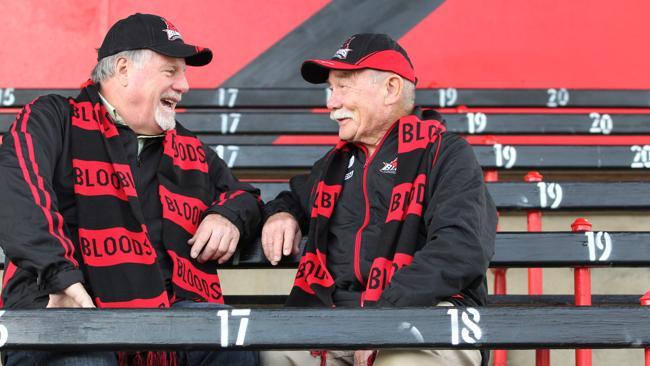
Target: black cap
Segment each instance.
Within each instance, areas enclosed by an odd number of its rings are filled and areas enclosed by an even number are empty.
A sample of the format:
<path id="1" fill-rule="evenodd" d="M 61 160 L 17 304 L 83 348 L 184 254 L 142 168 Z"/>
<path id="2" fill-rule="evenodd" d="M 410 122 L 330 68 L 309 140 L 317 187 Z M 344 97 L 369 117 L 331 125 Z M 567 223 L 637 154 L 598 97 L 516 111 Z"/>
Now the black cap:
<path id="1" fill-rule="evenodd" d="M 173 24 L 162 17 L 156 15 L 136 13 L 115 23 L 107 33 L 98 52 L 98 60 L 123 51 L 141 49 L 149 49 L 163 55 L 185 59 L 187 65 L 194 66 L 202 66 L 208 64 L 212 59 L 213 55 L 210 49 L 184 43 L 180 33 Z"/>
<path id="2" fill-rule="evenodd" d="M 393 72 L 412 82 L 417 83 L 413 66 L 405 50 L 395 41 L 386 34 L 377 34 L 368 33 L 353 35 L 345 41 L 329 60 L 312 59 L 304 62 L 301 68 L 302 77 L 308 82 L 316 84 L 327 82 L 330 69 L 341 70 L 355 70 L 367 68 Z"/>

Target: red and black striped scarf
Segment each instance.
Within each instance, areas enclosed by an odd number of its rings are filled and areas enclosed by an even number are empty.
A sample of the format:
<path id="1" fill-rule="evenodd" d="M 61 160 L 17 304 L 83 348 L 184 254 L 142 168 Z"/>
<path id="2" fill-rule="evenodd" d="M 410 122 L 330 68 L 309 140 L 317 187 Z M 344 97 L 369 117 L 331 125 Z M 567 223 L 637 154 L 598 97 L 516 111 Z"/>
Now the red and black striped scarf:
<path id="1" fill-rule="evenodd" d="M 436 144 L 445 128 L 441 123 L 435 120 L 420 120 L 417 116 L 412 115 L 401 118 L 398 122 L 398 165 L 385 224 L 380 237 L 379 255 L 373 261 L 362 297 L 362 304 L 376 303 L 396 271 L 410 264 L 414 254 L 422 220 L 424 198 L 428 174 L 435 162 L 428 166 L 427 157 L 434 149 L 438 149 L 441 144 Z M 311 196 L 311 218 L 305 251 L 301 259 L 292 289 L 287 302 L 287 306 L 334 306 L 332 296 L 334 289 L 334 281 L 327 268 L 327 241 L 331 216 L 343 187 L 344 178 L 352 152 L 350 144 L 341 140 L 328 155 L 322 175 Z"/>
<path id="2" fill-rule="evenodd" d="M 82 91 L 77 100 L 69 99 L 71 110 L 71 147 L 74 185 L 78 222 L 78 236 L 77 249 L 81 252 L 86 285 L 99 308 L 141 308 L 168 307 L 178 298 L 219 303 L 224 303 L 215 262 L 199 263 L 190 257 L 190 247 L 187 243 L 199 224 L 204 211 L 219 199 L 214 192 L 210 192 L 210 181 L 205 151 L 200 140 L 180 125 L 164 134 L 163 152 L 157 174 L 163 219 L 162 230 L 162 242 L 173 263 L 172 281 L 173 295 L 168 295 L 161 270 L 157 263 L 156 252 L 150 240 L 135 186 L 134 178 L 116 127 L 100 101 L 96 85 L 90 83 Z"/>

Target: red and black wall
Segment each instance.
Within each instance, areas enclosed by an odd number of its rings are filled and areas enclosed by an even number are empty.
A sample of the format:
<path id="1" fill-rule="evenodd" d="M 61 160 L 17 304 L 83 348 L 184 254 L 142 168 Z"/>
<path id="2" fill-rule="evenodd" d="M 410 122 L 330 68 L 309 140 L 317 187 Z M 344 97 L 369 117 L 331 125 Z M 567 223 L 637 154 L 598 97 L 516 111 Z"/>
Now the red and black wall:
<path id="1" fill-rule="evenodd" d="M 298 68 L 305 58 L 329 57 L 347 36 L 361 32 L 384 32 L 399 40 L 411 55 L 422 87 L 490 88 L 649 89 L 650 29 L 647 25 L 650 2 L 643 0 L 539 0 L 355 0 L 287 0 L 157 1 L 137 2 L 126 0 L 68 0 L 50 2 L 32 1 L 3 1 L 0 5 L 0 60 L 0 88 L 75 88 L 86 79 L 96 59 L 96 51 L 106 31 L 116 20 L 136 11 L 161 14 L 175 24 L 187 41 L 212 48 L 216 59 L 208 67 L 192 69 L 188 73 L 193 88 L 236 87 L 311 87 L 300 79 Z"/>

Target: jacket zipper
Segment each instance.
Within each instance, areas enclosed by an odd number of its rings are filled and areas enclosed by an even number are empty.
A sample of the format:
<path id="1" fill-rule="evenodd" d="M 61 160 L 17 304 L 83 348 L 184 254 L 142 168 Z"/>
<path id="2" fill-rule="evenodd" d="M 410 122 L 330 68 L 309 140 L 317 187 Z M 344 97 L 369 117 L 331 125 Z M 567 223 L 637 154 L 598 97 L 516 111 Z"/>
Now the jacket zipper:
<path id="1" fill-rule="evenodd" d="M 398 123 L 394 123 L 382 138 L 372 155 L 368 156 L 368 151 L 365 146 L 358 144 L 357 146 L 362 149 L 367 158 L 363 168 L 362 183 L 362 188 L 365 206 L 365 214 L 363 223 L 357 232 L 355 239 L 354 258 L 353 262 L 355 275 L 357 279 L 362 286 L 365 286 L 361 272 L 360 263 L 360 256 L 362 233 L 368 225 L 370 220 L 370 204 L 368 196 L 367 183 L 367 172 L 374 158 L 378 153 L 384 142 Z"/>
<path id="2" fill-rule="evenodd" d="M 377 149 L 375 151 L 372 156 L 368 156 L 368 151 L 366 147 L 360 145 L 360 146 L 367 158 L 363 166 L 362 183 L 362 188 L 365 206 L 364 220 L 355 237 L 354 258 L 353 262 L 355 275 L 360 284 L 365 285 L 361 274 L 360 265 L 360 256 L 361 238 L 363 230 L 367 227 L 369 220 L 370 207 L 368 199 L 367 188 L 366 189 L 367 173 L 368 167 L 371 163 Z"/>

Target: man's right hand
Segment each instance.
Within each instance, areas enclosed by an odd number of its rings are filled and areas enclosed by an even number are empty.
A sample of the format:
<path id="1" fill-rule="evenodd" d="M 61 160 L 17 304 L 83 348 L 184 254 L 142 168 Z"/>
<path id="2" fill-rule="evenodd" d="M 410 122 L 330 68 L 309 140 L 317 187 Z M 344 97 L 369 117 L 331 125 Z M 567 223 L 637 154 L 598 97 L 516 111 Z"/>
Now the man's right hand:
<path id="1" fill-rule="evenodd" d="M 282 255 L 298 254 L 300 251 L 299 244 L 302 238 L 302 235 L 297 220 L 291 214 L 284 212 L 279 212 L 269 217 L 263 227 L 261 238 L 263 249 L 265 255 L 272 265 L 276 265 L 280 260 Z"/>
<path id="2" fill-rule="evenodd" d="M 82 284 L 78 282 L 59 292 L 55 293 L 49 295 L 49 301 L 46 308 L 94 308 L 95 306 L 91 298 Z"/>

